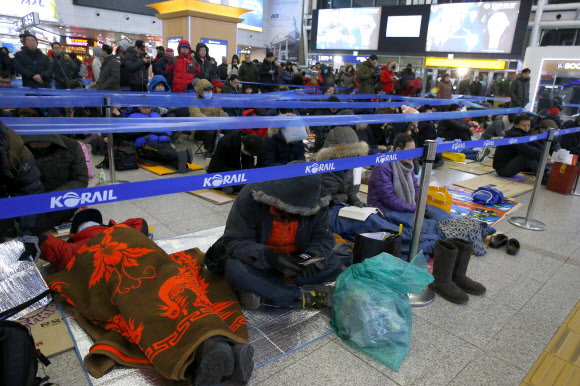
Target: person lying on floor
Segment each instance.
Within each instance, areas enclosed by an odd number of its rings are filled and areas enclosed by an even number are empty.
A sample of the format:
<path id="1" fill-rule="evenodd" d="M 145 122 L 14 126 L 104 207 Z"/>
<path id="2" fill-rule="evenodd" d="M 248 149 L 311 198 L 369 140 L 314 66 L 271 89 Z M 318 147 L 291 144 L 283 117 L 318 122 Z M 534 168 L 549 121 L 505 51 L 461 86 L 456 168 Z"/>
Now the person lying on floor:
<path id="1" fill-rule="evenodd" d="M 257 158 L 263 151 L 263 140 L 258 135 L 245 133 L 240 131 L 231 132 L 220 139 L 207 169 L 207 173 L 216 173 L 256 168 Z M 235 191 L 239 191 L 243 188 L 243 184 L 231 187 L 225 187 L 221 190 L 228 195 Z"/>
<path id="2" fill-rule="evenodd" d="M 76 321 L 96 341 L 83 361 L 89 373 L 97 379 L 116 364 L 139 368 L 153 369 L 169 380 L 187 380 L 196 385 L 215 385 L 225 380 L 247 383 L 251 377 L 253 366 L 253 348 L 249 345 L 247 327 L 234 291 L 223 279 L 208 272 L 203 266 L 204 254 L 196 248 L 168 255 L 143 233 L 131 227 L 136 225 L 138 218 L 110 227 L 102 226 L 102 216 L 96 209 L 80 211 L 73 220 L 74 243 L 50 237 L 42 244 L 42 258 L 69 258 L 64 270 L 47 277 L 46 281 L 56 300 L 74 307 Z M 142 231 L 147 228 L 142 219 Z"/>
<path id="3" fill-rule="evenodd" d="M 141 133 L 122 134 L 124 139 L 134 139 L 140 157 L 148 158 L 157 161 L 166 163 L 176 169 L 178 173 L 186 173 L 189 169 L 187 163 L 193 163 L 193 152 L 191 148 L 181 151 L 177 151 L 171 144 L 171 131 L 161 131 L 151 132 L 145 135 Z M 152 111 L 152 107 L 139 106 L 138 111 L 128 116 L 128 118 L 160 118 L 159 114 Z"/>
<path id="4" fill-rule="evenodd" d="M 412 158 L 400 161 L 380 164 L 373 168 L 369 181 L 367 204 L 373 207 L 377 207 L 384 214 L 387 221 L 398 228 L 398 224 L 403 224 L 402 244 L 403 256 L 408 254 L 411 235 L 419 192 L 419 183 L 413 171 L 414 167 Z M 426 255 L 432 254 L 435 240 L 446 239 L 437 225 L 438 221 L 452 219 L 448 213 L 438 208 L 427 206 L 424 223 L 420 241 L 420 247 Z M 415 143 L 412 137 L 406 134 L 400 134 L 395 137 L 393 145 L 393 151 L 398 151 L 415 149 Z"/>
<path id="5" fill-rule="evenodd" d="M 533 141 L 535 142 L 522 143 L 497 147 L 493 162 L 493 167 L 499 176 L 510 178 L 523 171 L 528 171 L 536 174 L 538 169 L 543 147 L 543 141 Z M 517 138 L 532 135 L 531 130 L 531 119 L 527 114 L 522 114 L 515 118 L 513 128 L 505 133 L 505 138 Z M 552 163 L 551 157 L 548 157 L 548 164 Z M 547 173 L 544 176 L 547 182 Z"/>
<path id="6" fill-rule="evenodd" d="M 264 140 L 264 151 L 262 155 L 258 160 L 258 166 L 261 167 L 284 165 L 293 161 L 305 161 L 305 150 L 303 140 L 307 139 L 308 132 L 305 126 L 295 126 L 294 127 L 272 128 L 268 128 L 268 135 Z M 288 113 L 286 114 L 280 114 L 280 116 L 295 116 L 295 114 Z"/>
<path id="7" fill-rule="evenodd" d="M 334 252 L 335 238 L 328 225 L 328 207 L 332 196 L 321 186 L 322 176 L 318 174 L 250 184 L 246 185 L 238 195 L 231 209 L 226 224 L 223 241 L 227 255 L 225 266 L 225 278 L 237 291 L 243 309 L 255 309 L 262 303 L 283 307 L 300 308 L 320 307 L 329 306 L 332 294 L 322 291 L 312 291 L 304 289 L 303 285 L 318 284 L 334 280 L 342 271 L 342 263 Z M 319 259 L 314 262 L 308 262 L 309 259 Z"/>

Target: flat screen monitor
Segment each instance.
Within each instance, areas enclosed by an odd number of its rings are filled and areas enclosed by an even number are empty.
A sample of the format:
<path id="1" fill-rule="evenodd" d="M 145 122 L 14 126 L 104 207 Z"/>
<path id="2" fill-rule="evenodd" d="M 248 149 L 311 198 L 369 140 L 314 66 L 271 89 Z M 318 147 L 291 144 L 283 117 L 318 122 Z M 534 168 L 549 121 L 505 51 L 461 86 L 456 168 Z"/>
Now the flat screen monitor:
<path id="1" fill-rule="evenodd" d="M 507 54 L 512 53 L 512 47 L 520 10 L 521 1 L 499 1 L 497 2 L 456 3 L 451 4 L 431 5 L 427 36 L 426 47 L 426 52 L 488 53 Z"/>
<path id="2" fill-rule="evenodd" d="M 378 50 L 378 45 L 381 15 L 381 7 L 369 7 L 367 8 L 355 8 L 325 9 L 319 11 L 316 46 L 316 49 L 325 50 Z"/>
<path id="3" fill-rule="evenodd" d="M 396 38 L 405 37 L 416 38 L 420 37 L 421 31 L 421 27 L 422 15 L 406 15 L 402 16 L 388 16 L 387 20 L 386 33 L 386 38 Z"/>

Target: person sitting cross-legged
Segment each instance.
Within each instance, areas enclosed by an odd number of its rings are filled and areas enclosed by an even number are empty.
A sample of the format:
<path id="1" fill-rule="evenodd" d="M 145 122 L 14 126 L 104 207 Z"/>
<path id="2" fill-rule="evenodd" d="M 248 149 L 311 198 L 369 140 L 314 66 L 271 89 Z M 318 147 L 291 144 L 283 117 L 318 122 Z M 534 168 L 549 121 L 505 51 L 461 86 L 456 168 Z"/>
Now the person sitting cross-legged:
<path id="1" fill-rule="evenodd" d="M 328 306 L 331 294 L 323 291 L 309 291 L 302 286 L 322 283 L 334 280 L 342 271 L 342 265 L 337 255 L 333 253 L 335 238 L 328 225 L 328 206 L 332 196 L 321 186 L 322 176 L 318 174 L 250 184 L 246 185 L 238 195 L 232 207 L 226 224 L 223 241 L 227 255 L 225 266 L 225 278 L 238 291 L 242 308 L 257 308 L 262 302 L 282 307 L 301 308 Z M 309 264 L 303 261 L 310 258 L 319 260 Z"/>

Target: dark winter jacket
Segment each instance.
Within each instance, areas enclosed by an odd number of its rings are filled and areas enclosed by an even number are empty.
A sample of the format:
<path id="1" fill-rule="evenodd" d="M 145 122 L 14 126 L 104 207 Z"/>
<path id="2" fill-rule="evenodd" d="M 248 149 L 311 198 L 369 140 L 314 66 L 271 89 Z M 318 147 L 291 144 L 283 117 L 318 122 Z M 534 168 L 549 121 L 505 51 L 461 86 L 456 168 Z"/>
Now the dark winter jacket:
<path id="1" fill-rule="evenodd" d="M 373 63 L 368 59 L 359 67 L 357 75 L 359 82 L 358 94 L 374 94 L 373 81 L 373 76 L 375 69 Z"/>
<path id="2" fill-rule="evenodd" d="M 220 93 L 223 94 L 240 94 L 240 92 L 239 87 L 233 87 L 229 79 L 224 83 L 224 85 L 221 89 Z M 224 108 L 223 110 L 230 116 L 241 116 L 243 112 L 243 108 L 233 107 L 229 108 Z"/>
<path id="3" fill-rule="evenodd" d="M 124 67 L 126 68 L 129 74 L 129 83 L 132 87 L 136 87 L 146 92 L 148 80 L 148 69 L 149 65 L 144 62 L 140 54 L 137 53 L 134 47 L 130 47 L 126 50 L 123 62 Z"/>
<path id="4" fill-rule="evenodd" d="M 328 125 L 322 126 L 311 127 L 311 129 L 315 134 L 315 143 L 312 149 L 313 151 L 317 151 L 321 149 L 324 145 L 324 143 L 328 134 L 334 126 L 331 117 L 339 114 L 339 110 L 333 112 L 328 108 L 321 108 L 315 110 L 313 115 L 320 116 L 328 116 Z"/>
<path id="5" fill-rule="evenodd" d="M 53 78 L 55 79 L 56 87 L 59 88 L 72 88 L 71 80 L 75 79 L 76 66 L 72 59 L 67 55 L 63 53 L 58 57 L 53 54 L 49 61 L 52 70 Z"/>
<path id="6" fill-rule="evenodd" d="M 245 133 L 239 132 L 234 132 L 226 135 L 220 139 L 214 152 L 207 170 L 208 173 L 214 173 L 254 168 L 254 156 L 249 156 L 241 152 L 241 140 Z"/>
<path id="7" fill-rule="evenodd" d="M 48 192 L 87 188 L 89 179 L 86 160 L 82 148 L 78 142 L 70 138 L 59 135 L 42 135 L 38 136 L 32 135 L 23 137 L 27 146 L 32 142 L 50 142 L 51 144 L 48 148 L 42 149 L 34 149 L 29 146 L 29 148 L 34 157 L 41 174 L 41 181 Z"/>
<path id="8" fill-rule="evenodd" d="M 239 67 L 238 75 L 241 82 L 258 82 L 258 68 L 255 63 L 252 62 L 248 63 L 244 61 Z M 257 85 L 251 84 L 252 89 L 257 90 Z"/>
<path id="9" fill-rule="evenodd" d="M 417 206 L 407 202 L 396 195 L 393 184 L 393 173 L 391 163 L 384 163 L 374 167 L 369 180 L 368 196 L 367 203 L 371 206 L 379 208 L 385 215 L 391 211 L 404 212 L 415 212 Z M 415 202 L 418 198 L 419 184 L 417 179 L 413 173 L 412 177 L 415 190 Z"/>
<path id="10" fill-rule="evenodd" d="M 284 71 L 282 71 L 281 77 L 282 81 L 286 84 L 292 84 L 292 80 L 295 75 L 294 71 L 292 70 L 287 70 L 285 67 Z"/>
<path id="11" fill-rule="evenodd" d="M 340 79 L 337 83 L 337 86 L 343 88 L 351 89 L 355 87 L 356 83 L 355 76 L 353 72 L 349 73 L 344 72 L 341 76 Z"/>
<path id="12" fill-rule="evenodd" d="M 13 75 L 15 71 L 14 62 L 12 58 L 2 50 L 0 50 L 0 71 L 6 71 Z"/>
<path id="13" fill-rule="evenodd" d="M 167 79 L 168 72 L 167 71 L 167 67 L 169 63 L 168 59 L 164 56 L 154 62 L 153 67 L 153 74 L 156 75 L 161 75 L 165 77 Z"/>
<path id="14" fill-rule="evenodd" d="M 295 239 L 298 254 L 305 253 L 314 257 L 329 257 L 335 245 L 335 239 L 328 225 L 328 208 L 331 198 L 330 194 L 321 186 L 321 174 L 305 176 L 246 185 L 238 195 L 232 207 L 227 220 L 224 235 L 224 243 L 229 257 L 234 258 L 260 269 L 267 270 L 273 268 L 268 265 L 266 255 L 270 252 L 266 245 L 271 236 L 273 220 L 271 210 L 272 206 L 283 212 L 300 216 Z"/>
<path id="15" fill-rule="evenodd" d="M 423 147 L 426 140 L 435 140 L 437 137 L 437 131 L 433 122 L 431 121 L 419 121 L 418 125 L 417 142 L 417 147 Z"/>
<path id="16" fill-rule="evenodd" d="M 205 79 L 211 82 L 219 78 L 218 69 L 217 64 L 211 62 L 208 46 L 202 43 L 198 43 L 196 46 L 196 52 L 195 56 L 197 63 L 200 67 L 200 72 L 198 77 L 201 79 Z M 206 47 L 206 54 L 204 58 L 199 56 L 199 48 Z"/>
<path id="17" fill-rule="evenodd" d="M 228 79 L 227 71 L 228 69 L 228 65 L 224 63 L 223 63 L 218 66 L 219 81 L 220 80 L 224 80 Z"/>
<path id="18" fill-rule="evenodd" d="M 580 132 L 562 135 L 560 139 L 560 144 L 562 148 L 567 150 L 571 153 L 576 155 L 580 155 Z M 580 127 L 580 118 L 578 118 L 574 121 L 570 120 L 564 123 L 562 127 L 563 129 L 576 127 Z"/>
<path id="19" fill-rule="evenodd" d="M 437 130 L 439 136 L 443 138 L 447 141 L 452 141 L 457 139 L 461 141 L 467 141 L 471 140 L 471 127 L 468 122 L 462 119 L 450 119 L 440 121 Z"/>
<path id="20" fill-rule="evenodd" d="M 415 71 L 411 68 L 410 67 L 406 67 L 400 71 L 400 78 L 395 85 L 396 91 L 398 94 L 402 94 L 407 88 L 412 81 L 416 79 Z"/>
<path id="21" fill-rule="evenodd" d="M 359 142 L 356 132 L 349 126 L 338 126 L 333 129 L 329 133 L 324 147 L 317 153 L 316 158 L 318 162 L 344 158 L 357 157 L 367 155 L 369 148 L 367 144 L 363 142 Z M 326 173 L 322 174 L 322 185 L 331 195 L 333 204 L 344 203 L 342 204 L 356 205 L 360 200 L 357 196 L 358 190 L 353 181 L 353 169 Z"/>
<path id="22" fill-rule="evenodd" d="M 541 147 L 542 146 L 535 142 L 517 144 L 501 146 L 497 147 L 493 162 L 493 166 L 496 171 L 502 168 L 516 156 L 521 155 L 527 158 L 537 160 L 539 161 L 542 153 Z M 505 133 L 505 138 L 512 138 L 529 136 L 532 133 L 526 132 L 519 128 L 514 127 Z"/>
<path id="23" fill-rule="evenodd" d="M 260 82 L 263 83 L 276 84 L 279 76 L 279 68 L 274 62 L 270 62 L 265 58 L 263 62 L 260 66 L 259 69 Z M 261 86 L 262 89 L 273 91 L 277 87 L 273 86 Z M 274 71 L 274 73 L 270 75 L 269 71 Z"/>
<path id="24" fill-rule="evenodd" d="M 470 83 L 468 79 L 464 79 L 459 83 L 458 90 L 459 94 L 465 95 L 469 94 L 469 87 Z"/>
<path id="25" fill-rule="evenodd" d="M 25 145 L 20 136 L 0 122 L 0 196 L 5 193 L 9 196 L 20 196 L 24 195 L 44 193 L 45 190 L 40 180 L 40 173 L 33 156 L 29 149 Z"/>
<path id="26" fill-rule="evenodd" d="M 476 96 L 481 96 L 483 91 L 483 86 L 481 82 L 477 82 L 473 81 L 469 87 L 470 96 L 471 95 Z"/>
<path id="27" fill-rule="evenodd" d="M 304 144 L 300 141 L 292 145 L 286 143 L 280 128 L 270 128 L 268 131 L 268 136 L 264 140 L 264 151 L 262 156 L 258 160 L 258 166 L 263 167 L 280 165 L 284 165 L 294 161 L 306 161 Z"/>
<path id="28" fill-rule="evenodd" d="M 529 101 L 530 78 L 525 78 L 520 74 L 518 74 L 515 79 L 511 82 L 509 90 L 509 95 L 511 99 L 510 103 L 510 107 L 525 107 Z"/>
<path id="29" fill-rule="evenodd" d="M 48 57 L 39 50 L 31 51 L 26 48 L 15 54 L 15 65 L 17 73 L 21 74 L 22 76 L 23 87 L 38 88 L 51 88 L 52 70 Z M 37 74 L 41 76 L 43 83 L 41 84 L 37 83 L 33 78 Z"/>
<path id="30" fill-rule="evenodd" d="M 109 55 L 103 58 L 100 76 L 97 82 L 97 90 L 105 90 L 116 91 L 120 90 L 121 67 L 119 62 L 116 57 L 112 55 Z"/>

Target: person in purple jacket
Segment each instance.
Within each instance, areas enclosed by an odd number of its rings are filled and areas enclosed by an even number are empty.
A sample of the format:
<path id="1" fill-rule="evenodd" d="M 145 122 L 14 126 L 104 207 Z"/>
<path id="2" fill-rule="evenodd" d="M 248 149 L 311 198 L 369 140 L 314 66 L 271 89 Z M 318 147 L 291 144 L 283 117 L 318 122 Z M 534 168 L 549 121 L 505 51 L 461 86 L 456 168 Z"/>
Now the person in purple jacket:
<path id="1" fill-rule="evenodd" d="M 419 189 L 419 184 L 417 179 L 414 174 L 413 159 L 409 159 L 395 162 L 380 164 L 374 168 L 371 174 L 369 182 L 367 202 L 369 206 L 377 207 L 385 214 L 392 211 L 405 212 L 415 212 Z M 396 136 L 392 147 L 396 151 L 415 149 L 415 143 L 413 138 L 407 134 L 401 133 Z"/>

